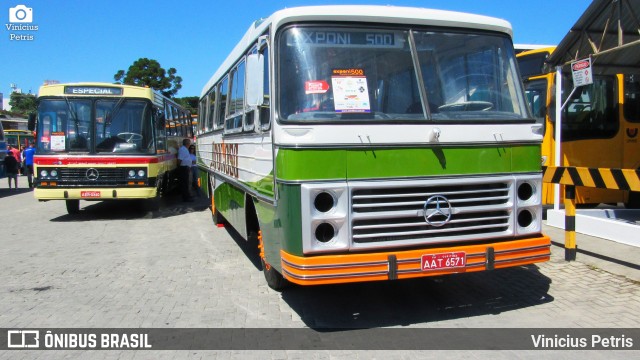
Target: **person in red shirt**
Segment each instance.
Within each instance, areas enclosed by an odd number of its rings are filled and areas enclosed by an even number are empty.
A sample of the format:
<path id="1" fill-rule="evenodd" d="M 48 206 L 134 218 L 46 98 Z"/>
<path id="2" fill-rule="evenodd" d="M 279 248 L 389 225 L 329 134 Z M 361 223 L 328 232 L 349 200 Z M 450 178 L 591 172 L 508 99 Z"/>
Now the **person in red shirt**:
<path id="1" fill-rule="evenodd" d="M 20 174 L 20 164 L 22 163 L 22 159 L 21 152 L 20 153 L 19 149 L 15 148 L 10 145 L 7 145 L 8 152 L 9 150 L 18 163 L 18 174 Z"/>

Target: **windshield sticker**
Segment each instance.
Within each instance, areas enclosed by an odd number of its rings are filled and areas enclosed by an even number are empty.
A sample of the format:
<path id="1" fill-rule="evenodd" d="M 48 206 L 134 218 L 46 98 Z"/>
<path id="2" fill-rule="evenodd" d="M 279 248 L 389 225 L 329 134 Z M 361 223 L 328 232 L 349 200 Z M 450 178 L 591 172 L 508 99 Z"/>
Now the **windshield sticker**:
<path id="1" fill-rule="evenodd" d="M 313 80 L 311 81 L 306 81 L 305 84 L 305 94 L 322 94 L 326 93 L 329 89 L 329 84 L 324 80 Z"/>
<path id="2" fill-rule="evenodd" d="M 367 83 L 366 77 L 363 69 L 333 69 L 332 82 L 334 98 L 334 107 L 336 112 L 347 113 L 352 112 L 356 113 L 363 112 L 371 112 Z"/>
<path id="3" fill-rule="evenodd" d="M 64 132 L 53 132 L 51 135 L 51 150 L 54 151 L 64 151 L 66 147 L 65 146 L 66 137 Z"/>

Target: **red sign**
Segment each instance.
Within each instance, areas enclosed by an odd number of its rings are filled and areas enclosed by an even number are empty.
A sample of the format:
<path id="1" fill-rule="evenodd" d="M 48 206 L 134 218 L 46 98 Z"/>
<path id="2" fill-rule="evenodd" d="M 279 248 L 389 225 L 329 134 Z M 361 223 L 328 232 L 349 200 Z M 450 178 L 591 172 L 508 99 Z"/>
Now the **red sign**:
<path id="1" fill-rule="evenodd" d="M 579 61 L 572 64 L 572 67 L 573 71 L 578 71 L 589 67 L 590 66 L 590 62 L 587 60 L 581 60 L 583 61 Z"/>
<path id="2" fill-rule="evenodd" d="M 428 254 L 422 255 L 421 260 L 421 267 L 422 271 L 426 271 L 446 269 L 460 268 L 464 268 L 466 265 L 466 252 L 449 252 L 451 253 Z"/>
<path id="3" fill-rule="evenodd" d="M 81 197 L 84 198 L 100 198 L 101 196 L 101 192 L 99 191 L 81 191 Z"/>
<path id="4" fill-rule="evenodd" d="M 317 80 L 315 81 L 306 81 L 305 84 L 305 93 L 308 94 L 322 94 L 326 93 L 329 89 L 329 85 L 326 81 L 322 80 Z"/>

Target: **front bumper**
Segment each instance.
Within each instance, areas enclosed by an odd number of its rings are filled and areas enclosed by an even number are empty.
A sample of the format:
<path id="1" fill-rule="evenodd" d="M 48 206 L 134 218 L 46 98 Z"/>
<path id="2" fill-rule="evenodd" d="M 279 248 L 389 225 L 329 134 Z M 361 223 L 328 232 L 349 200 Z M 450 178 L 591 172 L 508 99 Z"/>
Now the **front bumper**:
<path id="1" fill-rule="evenodd" d="M 462 246 L 429 248 L 400 251 L 339 255 L 328 255 L 304 257 L 292 255 L 282 250 L 281 254 L 282 262 L 282 274 L 288 281 L 301 285 L 313 285 L 403 279 L 451 274 L 455 273 L 474 272 L 532 264 L 549 260 L 551 255 L 550 248 L 551 242 L 548 236 L 541 235 L 535 238 Z M 459 268 L 425 271 L 421 269 L 421 255 L 461 251 L 466 253 L 466 266 Z"/>
<path id="2" fill-rule="evenodd" d="M 57 189 L 49 188 L 36 188 L 34 192 L 34 197 L 39 200 L 97 200 L 130 199 L 141 199 L 154 198 L 156 195 L 156 187 L 137 187 L 135 188 L 61 188 Z"/>

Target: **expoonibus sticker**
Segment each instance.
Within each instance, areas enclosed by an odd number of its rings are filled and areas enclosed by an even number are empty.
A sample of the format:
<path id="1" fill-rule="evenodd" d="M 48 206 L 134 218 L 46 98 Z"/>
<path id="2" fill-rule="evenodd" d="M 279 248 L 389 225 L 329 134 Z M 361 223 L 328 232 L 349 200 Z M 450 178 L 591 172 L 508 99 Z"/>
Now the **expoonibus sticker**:
<path id="1" fill-rule="evenodd" d="M 370 112 L 371 110 L 368 92 L 366 77 L 363 69 L 351 68 L 353 69 L 333 69 L 331 79 L 333 90 L 335 112 Z"/>

